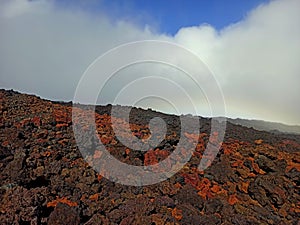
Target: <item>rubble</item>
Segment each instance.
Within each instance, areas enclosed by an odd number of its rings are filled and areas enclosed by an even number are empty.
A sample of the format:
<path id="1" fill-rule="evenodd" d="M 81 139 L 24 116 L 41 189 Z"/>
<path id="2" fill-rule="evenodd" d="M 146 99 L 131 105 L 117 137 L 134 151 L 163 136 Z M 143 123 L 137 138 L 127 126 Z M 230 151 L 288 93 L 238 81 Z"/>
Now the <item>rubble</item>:
<path id="1" fill-rule="evenodd" d="M 199 142 L 192 157 L 181 170 L 172 177 L 160 183 L 142 187 L 126 186 L 113 182 L 98 174 L 89 163 L 102 157 L 102 152 L 97 149 L 84 158 L 77 147 L 72 128 L 72 105 L 68 103 L 51 102 L 32 95 L 21 94 L 13 91 L 0 90 L 0 224 L 67 224 L 72 225 L 83 224 L 87 225 L 98 224 L 163 224 L 167 225 L 186 224 L 268 224 L 299 225 L 300 209 L 300 136 L 259 131 L 228 123 L 225 138 L 220 151 L 210 167 L 203 172 L 196 170 L 208 142 L 210 131 L 210 119 L 199 118 L 201 126 L 199 136 L 192 133 L 185 133 L 186 139 Z M 96 107 L 96 123 L 99 137 L 112 156 L 125 163 L 133 165 L 154 165 L 169 156 L 175 149 L 180 137 L 180 120 L 178 116 L 165 114 L 149 110 L 132 108 L 129 120 L 131 125 L 132 135 L 142 140 L 150 137 L 149 122 L 154 117 L 161 117 L 167 123 L 167 132 L 165 138 L 159 145 L 144 152 L 128 148 L 115 137 L 111 124 L 111 105 Z M 115 111 L 121 113 L 127 107 L 117 106 Z M 126 123 L 114 115 L 120 127 Z M 180 154 L 186 154 L 184 148 Z M 92 141 L 86 145 L 94 145 Z M 124 132 L 123 137 L 129 134 Z"/>

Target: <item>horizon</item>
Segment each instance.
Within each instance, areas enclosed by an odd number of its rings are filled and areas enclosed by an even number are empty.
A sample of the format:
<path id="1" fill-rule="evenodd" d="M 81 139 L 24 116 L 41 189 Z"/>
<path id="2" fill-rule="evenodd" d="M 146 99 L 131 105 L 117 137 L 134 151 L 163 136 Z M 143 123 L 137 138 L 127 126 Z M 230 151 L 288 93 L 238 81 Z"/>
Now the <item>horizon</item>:
<path id="1" fill-rule="evenodd" d="M 265 122 L 275 124 L 283 125 L 291 127 L 300 127 L 300 124 L 288 124 L 276 121 L 271 121 L 260 119 L 252 118 L 234 117 L 214 116 L 213 118 L 222 118 L 236 120 L 240 120 L 238 119 L 249 121 Z M 4 89 L 0 88 L 0 90 L 11 91 L 16 92 L 20 94 L 32 95 L 33 96 L 41 98 L 43 100 L 54 102 L 63 103 L 70 103 L 73 105 L 75 104 L 84 105 L 86 104 L 79 103 L 75 103 L 71 100 L 70 100 L 48 99 L 38 95 L 39 94 L 32 93 L 28 93 L 22 92 L 18 90 L 10 89 Z M 166 112 L 159 110 L 147 107 L 139 106 L 125 105 L 121 105 L 117 104 L 114 106 L 129 107 L 136 108 L 140 108 L 144 110 L 150 110 L 156 112 L 165 114 L 170 115 L 180 116 L 180 114 Z M 213 117 L 206 117 L 202 115 L 198 115 L 190 114 L 193 116 L 205 118 L 211 118 Z M 106 106 L 111 105 L 113 104 L 109 103 L 105 105 L 103 104 L 98 104 L 95 106 Z M 187 114 L 181 114 L 184 115 L 189 115 Z"/>
<path id="2" fill-rule="evenodd" d="M 131 99 L 121 99 L 119 103 L 115 98 L 132 81 L 138 81 L 141 77 L 140 72 L 158 75 L 181 86 L 184 90 L 189 91 L 199 116 L 209 117 L 218 116 L 265 121 L 300 126 L 299 88 L 300 78 L 300 68 L 297 60 L 300 56 L 300 17 L 298 10 L 300 2 L 296 0 L 253 1 L 244 3 L 234 0 L 229 1 L 189 2 L 177 1 L 173 4 L 169 1 L 147 1 L 143 2 L 132 0 L 125 3 L 120 1 L 51 1 L 44 0 L 38 1 L 14 0 L 0 2 L 0 28 L 2 35 L 0 42 L 0 88 L 13 89 L 22 93 L 30 93 L 52 101 L 72 101 L 80 79 L 94 60 L 108 51 L 122 44 L 135 41 L 150 40 L 165 41 L 179 45 L 193 52 L 213 75 L 223 94 L 226 110 L 225 115 L 218 115 L 221 111 L 213 111 L 204 90 L 209 89 L 212 83 L 201 83 L 199 91 L 195 85 L 190 83 L 185 74 L 163 66 L 145 66 L 150 70 L 144 71 L 139 65 L 129 67 L 115 73 L 108 83 L 103 89 L 97 103 L 102 104 L 128 104 Z M 180 93 L 173 92 L 174 100 L 165 101 L 161 98 L 144 98 L 130 106 L 148 108 L 170 114 L 194 113 Z M 157 86 L 155 82 L 137 86 L 129 86 L 134 92 L 143 94 L 146 88 Z M 166 94 L 171 89 L 167 89 L 161 94 Z"/>

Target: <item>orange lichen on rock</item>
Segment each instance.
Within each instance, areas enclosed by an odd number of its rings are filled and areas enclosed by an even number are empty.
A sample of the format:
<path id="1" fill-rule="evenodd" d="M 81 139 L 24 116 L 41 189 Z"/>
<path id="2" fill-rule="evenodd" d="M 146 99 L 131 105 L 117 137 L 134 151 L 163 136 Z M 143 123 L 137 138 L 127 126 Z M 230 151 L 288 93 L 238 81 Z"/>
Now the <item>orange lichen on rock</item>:
<path id="1" fill-rule="evenodd" d="M 4 141 L 0 144 L 4 147 L 7 147 L 9 145 L 9 141 L 7 140 Z"/>
<path id="2" fill-rule="evenodd" d="M 211 190 L 213 193 L 217 193 L 221 191 L 221 187 L 218 185 L 213 185 L 213 188 L 212 186 Z"/>
<path id="3" fill-rule="evenodd" d="M 300 202 L 298 202 L 296 206 L 295 211 L 296 213 L 300 213 Z"/>
<path id="4" fill-rule="evenodd" d="M 197 188 L 200 183 L 200 180 L 197 173 L 189 174 L 186 173 L 182 174 L 182 175 L 186 184 L 189 184 L 196 188 Z"/>
<path id="5" fill-rule="evenodd" d="M 38 127 L 39 126 L 41 125 L 41 121 L 40 117 L 36 116 L 32 119 L 33 124 Z"/>
<path id="6" fill-rule="evenodd" d="M 183 173 L 182 175 L 186 184 L 190 184 L 192 186 L 198 191 L 198 195 L 202 197 L 204 199 L 212 198 L 213 197 L 213 193 L 218 193 L 222 192 L 222 188 L 220 186 L 216 185 L 212 186 L 210 180 L 206 178 L 204 178 L 200 180 L 198 175 L 199 174 L 195 172 L 191 174 Z"/>
<path id="7" fill-rule="evenodd" d="M 242 167 L 243 165 L 243 161 L 241 160 L 236 160 L 238 161 L 234 161 L 231 165 L 233 167 Z"/>
<path id="8" fill-rule="evenodd" d="M 243 193 L 248 193 L 248 188 L 250 184 L 250 182 L 248 181 L 244 182 L 241 182 L 238 186 L 240 191 L 245 192 Z"/>
<path id="9" fill-rule="evenodd" d="M 84 194 L 83 194 L 80 199 L 80 201 L 85 201 L 86 200 L 86 196 L 88 195 Z"/>
<path id="10" fill-rule="evenodd" d="M 263 143 L 263 140 L 261 139 L 256 140 L 254 141 L 256 145 L 257 144 L 258 145 Z"/>
<path id="11" fill-rule="evenodd" d="M 203 178 L 199 183 L 198 187 L 197 185 L 198 195 L 200 196 L 204 199 L 212 198 L 213 196 L 213 195 L 210 189 L 211 183 L 209 179 L 205 178 Z"/>
<path id="12" fill-rule="evenodd" d="M 150 165 L 154 165 L 158 163 L 158 160 L 154 151 L 155 150 L 150 149 L 152 150 L 147 151 L 147 152 L 144 157 L 144 165 L 146 166 Z"/>
<path id="13" fill-rule="evenodd" d="M 235 140 L 233 141 L 222 143 L 222 146 L 221 146 L 225 155 L 236 154 L 238 149 L 240 148 L 241 144 L 239 141 L 235 141 Z"/>
<path id="14" fill-rule="evenodd" d="M 47 207 L 56 207 L 57 204 L 60 203 L 66 204 L 70 206 L 74 206 L 72 207 L 78 206 L 78 203 L 77 202 L 73 202 L 69 200 L 65 197 L 61 197 L 63 198 L 57 198 L 57 199 L 47 203 Z"/>
<path id="15" fill-rule="evenodd" d="M 237 194 L 233 194 L 229 196 L 228 202 L 230 205 L 234 205 L 235 204 L 239 201 L 236 195 Z"/>
<path id="16" fill-rule="evenodd" d="M 99 174 L 97 176 L 97 180 L 100 181 L 103 177 Z"/>
<path id="17" fill-rule="evenodd" d="M 300 154 L 299 152 L 293 153 L 295 154 L 291 154 L 284 152 L 279 152 L 278 155 L 278 160 L 280 160 L 284 159 L 287 163 L 286 171 L 284 172 L 289 172 L 290 170 L 294 168 L 298 171 L 300 171 Z"/>
<path id="18" fill-rule="evenodd" d="M 159 159 L 165 159 L 168 155 L 169 153 L 165 150 L 156 149 L 154 150 L 150 149 L 144 156 L 144 165 L 146 166 L 150 165 L 154 165 L 158 163 L 159 161 Z"/>
<path id="19" fill-rule="evenodd" d="M 290 161 L 289 163 L 288 161 L 288 166 L 286 168 L 286 172 L 288 172 L 292 169 L 294 168 L 298 171 L 300 172 L 300 164 L 299 163 L 295 163 Z"/>
<path id="20" fill-rule="evenodd" d="M 49 157 L 51 154 L 51 152 L 49 151 L 44 151 L 46 152 L 42 152 L 41 155 L 41 156 L 45 157 Z"/>
<path id="21" fill-rule="evenodd" d="M 250 157 L 248 157 L 248 160 L 250 160 L 252 164 L 252 166 L 255 172 L 262 175 L 266 174 L 266 172 L 261 169 L 255 161 L 254 163 L 254 158 Z"/>
<path id="22" fill-rule="evenodd" d="M 130 153 L 130 149 L 128 148 L 126 148 L 125 153 L 127 155 L 131 154 Z"/>
<path id="23" fill-rule="evenodd" d="M 179 221 L 183 218 L 182 212 L 183 211 L 176 208 L 175 207 L 172 211 L 172 215 L 175 219 Z"/>
<path id="24" fill-rule="evenodd" d="M 193 151 L 193 156 L 195 156 L 199 158 L 202 158 L 203 154 L 205 150 L 205 143 L 203 137 L 207 136 L 207 134 L 206 133 L 202 133 L 201 132 L 200 137 L 197 144 L 194 153 Z"/>
<path id="25" fill-rule="evenodd" d="M 59 124 L 64 124 L 60 126 L 64 126 L 70 124 L 72 120 L 71 111 L 72 113 L 72 107 L 62 107 L 61 105 L 57 104 L 55 104 L 54 107 L 53 115 L 58 125 Z"/>
<path id="26" fill-rule="evenodd" d="M 58 128 L 63 127 L 67 127 L 69 125 L 66 123 L 58 123 L 60 124 L 56 124 L 57 129 Z"/>
<path id="27" fill-rule="evenodd" d="M 94 201 L 98 200 L 99 196 L 99 194 L 97 193 L 95 194 L 90 196 L 89 199 L 93 201 Z"/>
<path id="28" fill-rule="evenodd" d="M 176 182 L 174 185 L 174 187 L 178 189 L 182 188 L 182 185 L 180 183 Z"/>
<path id="29" fill-rule="evenodd" d="M 248 174 L 248 177 L 252 178 L 257 176 L 255 175 L 257 174 L 255 174 L 251 172 L 251 173 Z"/>

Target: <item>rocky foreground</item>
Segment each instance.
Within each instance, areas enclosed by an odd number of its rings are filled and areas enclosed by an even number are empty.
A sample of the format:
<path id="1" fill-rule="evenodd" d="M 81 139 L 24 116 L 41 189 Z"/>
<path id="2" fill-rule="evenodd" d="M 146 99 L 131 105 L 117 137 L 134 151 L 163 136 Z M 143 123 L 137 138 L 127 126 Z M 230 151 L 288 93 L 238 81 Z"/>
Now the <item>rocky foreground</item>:
<path id="1" fill-rule="evenodd" d="M 72 105 L 68 103 L 51 102 L 31 95 L 20 94 L 13 91 L 0 90 L 0 224 L 51 224 L 66 224 L 70 225 L 81 224 L 143 224 L 147 225 L 204 224 L 231 224 L 242 225 L 263 224 L 300 225 L 300 135 L 273 134 L 239 126 L 228 123 L 225 138 L 220 151 L 210 167 L 204 173 L 196 170 L 210 135 L 210 119 L 200 118 L 201 123 L 200 136 L 185 132 L 187 139 L 198 142 L 192 158 L 178 173 L 169 179 L 158 184 L 141 187 L 126 186 L 109 181 L 95 172 L 86 161 L 101 158 L 101 153 L 97 151 L 83 159 L 75 141 L 72 126 Z M 151 118 L 158 116 L 165 120 L 168 128 L 166 138 L 157 147 L 146 152 L 135 151 L 126 147 L 116 139 L 111 127 L 110 106 L 97 106 L 96 111 L 97 130 L 102 142 L 114 157 L 123 162 L 134 165 L 152 165 L 167 157 L 175 149 L 178 142 L 180 130 L 180 122 L 177 116 L 133 108 L 130 117 L 132 134 L 141 139 L 147 138 L 150 134 L 148 124 Z M 121 112 L 126 107 L 118 107 Z"/>

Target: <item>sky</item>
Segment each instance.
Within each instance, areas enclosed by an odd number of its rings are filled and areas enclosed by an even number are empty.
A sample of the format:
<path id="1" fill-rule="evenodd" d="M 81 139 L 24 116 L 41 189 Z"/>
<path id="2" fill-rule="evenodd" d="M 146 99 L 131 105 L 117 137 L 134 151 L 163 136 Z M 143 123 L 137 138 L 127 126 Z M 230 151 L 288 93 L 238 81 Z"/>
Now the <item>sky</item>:
<path id="1" fill-rule="evenodd" d="M 238 22 L 247 15 L 248 11 L 256 7 L 260 4 L 268 2 L 267 0 L 254 0 L 248 1 L 230 0 L 224 1 L 220 0 L 200 1 L 191 0 L 187 1 L 181 0 L 170 0 L 158 1 L 148 0 L 140 1 L 136 0 L 118 1 L 113 0 L 107 1 L 88 1 L 88 4 L 83 1 L 61 0 L 55 2 L 61 7 L 69 8 L 72 7 L 87 11 L 90 13 L 103 13 L 113 21 L 122 19 L 123 20 L 128 20 L 142 26 L 148 24 L 154 30 L 174 36 L 181 27 L 197 26 L 205 23 L 209 24 L 218 30 L 222 29 L 230 24 Z"/>
<path id="2" fill-rule="evenodd" d="M 0 88 L 13 89 L 23 92 L 36 94 L 44 98 L 55 100 L 72 100 L 79 81 L 90 64 L 101 55 L 113 48 L 129 42 L 147 40 L 161 40 L 180 45 L 196 54 L 214 75 L 223 93 L 226 109 L 225 116 L 265 120 L 300 125 L 300 106 L 299 102 L 300 90 L 300 66 L 298 62 L 300 57 L 300 16 L 299 12 L 300 0 L 248 1 L 231 0 L 227 1 L 132 1 L 94 1 L 22 0 L 0 0 Z M 185 75 L 168 68 L 150 66 L 154 72 L 181 85 L 195 100 L 200 115 L 210 116 L 209 103 L 205 102 L 205 93 L 200 94 L 190 85 Z M 98 102 L 102 104 L 114 102 L 114 98 L 130 80 L 138 80 L 143 70 L 136 65 L 117 73 L 103 91 L 103 95 Z M 173 97 L 178 100 L 172 102 L 180 109 L 176 111 L 170 102 L 149 98 L 139 102 L 140 106 L 149 107 L 166 112 L 175 113 L 181 112 L 188 113 L 189 109 L 179 92 L 173 91 Z M 137 94 L 144 91 L 144 86 L 134 87 Z M 202 84 L 204 90 L 212 84 Z M 217 112 L 214 116 L 219 116 Z"/>

